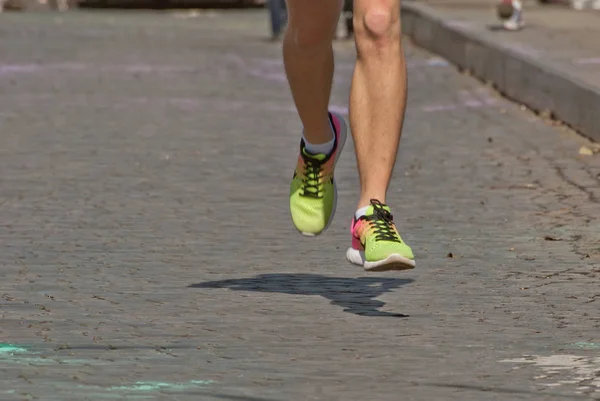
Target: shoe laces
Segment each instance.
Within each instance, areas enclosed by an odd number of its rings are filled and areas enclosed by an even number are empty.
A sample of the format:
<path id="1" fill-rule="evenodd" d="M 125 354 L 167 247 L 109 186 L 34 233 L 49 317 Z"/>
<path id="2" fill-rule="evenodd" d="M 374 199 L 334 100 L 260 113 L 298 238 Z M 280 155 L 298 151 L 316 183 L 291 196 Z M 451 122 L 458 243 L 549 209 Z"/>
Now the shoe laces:
<path id="1" fill-rule="evenodd" d="M 302 189 L 301 196 L 318 199 L 323 198 L 324 191 L 323 188 L 323 184 L 321 181 L 323 169 L 323 162 L 319 160 L 308 157 L 304 157 L 305 167 L 302 182 Z"/>
<path id="2" fill-rule="evenodd" d="M 373 229 L 377 241 L 389 241 L 401 243 L 402 242 L 395 228 L 393 221 L 393 216 L 388 210 L 383 207 L 386 206 L 376 199 L 371 199 L 370 203 L 373 207 L 374 212 L 370 215 L 361 217 L 368 221 Z"/>

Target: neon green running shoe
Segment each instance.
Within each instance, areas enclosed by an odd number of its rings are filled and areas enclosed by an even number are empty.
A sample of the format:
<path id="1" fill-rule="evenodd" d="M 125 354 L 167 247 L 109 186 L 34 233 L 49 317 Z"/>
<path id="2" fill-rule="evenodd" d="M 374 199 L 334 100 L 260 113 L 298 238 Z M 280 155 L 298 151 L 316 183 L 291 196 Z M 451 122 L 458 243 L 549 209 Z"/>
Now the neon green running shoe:
<path id="1" fill-rule="evenodd" d="M 293 223 L 299 232 L 306 236 L 315 236 L 321 233 L 330 225 L 335 213 L 337 198 L 337 191 L 334 179 L 334 168 L 344 146 L 347 134 L 346 124 L 342 117 L 329 112 L 330 121 L 335 130 L 335 142 L 332 151 L 328 154 L 311 154 L 306 151 L 304 140 L 301 141 L 300 152 L 292 181 L 290 187 L 290 210 Z"/>
<path id="2" fill-rule="evenodd" d="M 390 208 L 376 199 L 372 199 L 366 213 L 357 220 L 353 218 L 351 227 L 352 245 L 347 251 L 346 256 L 348 261 L 354 264 L 362 266 L 368 271 L 406 270 L 415 268 L 414 256 L 412 250 L 401 238 L 394 224 Z"/>

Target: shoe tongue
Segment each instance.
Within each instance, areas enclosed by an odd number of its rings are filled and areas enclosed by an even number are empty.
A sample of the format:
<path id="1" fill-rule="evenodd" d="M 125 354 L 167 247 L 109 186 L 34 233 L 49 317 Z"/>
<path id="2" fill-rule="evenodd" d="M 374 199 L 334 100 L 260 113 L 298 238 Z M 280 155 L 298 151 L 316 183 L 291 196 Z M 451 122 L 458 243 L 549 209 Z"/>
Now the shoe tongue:
<path id="1" fill-rule="evenodd" d="M 374 206 L 370 205 L 367 209 L 365 213 L 365 216 L 369 216 L 375 214 L 375 210 Z M 387 211 L 391 213 L 391 209 L 386 205 L 382 205 L 382 208 Z"/>
<path id="2" fill-rule="evenodd" d="M 315 160 L 322 161 L 326 159 L 327 155 L 322 153 L 316 154 L 312 154 L 306 151 L 308 150 L 304 149 L 303 148 L 302 153 L 304 158 L 307 158 Z"/>

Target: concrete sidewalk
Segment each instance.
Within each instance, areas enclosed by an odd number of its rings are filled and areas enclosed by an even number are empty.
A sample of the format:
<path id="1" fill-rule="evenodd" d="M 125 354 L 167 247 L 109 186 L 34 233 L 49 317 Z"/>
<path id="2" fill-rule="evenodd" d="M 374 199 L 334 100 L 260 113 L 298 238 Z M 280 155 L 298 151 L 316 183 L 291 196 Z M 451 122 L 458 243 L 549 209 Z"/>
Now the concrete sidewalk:
<path id="1" fill-rule="evenodd" d="M 600 84 L 600 13 L 595 11 L 578 11 L 558 6 L 541 6 L 535 1 L 525 1 L 524 9 L 525 28 L 517 33 L 492 29 L 500 24 L 496 16 L 495 0 L 421 0 L 417 2 L 405 2 L 403 6 L 403 30 L 416 44 L 435 52 L 481 79 L 491 83 L 503 94 L 545 115 L 549 115 L 571 126 L 591 139 L 600 140 Z"/>

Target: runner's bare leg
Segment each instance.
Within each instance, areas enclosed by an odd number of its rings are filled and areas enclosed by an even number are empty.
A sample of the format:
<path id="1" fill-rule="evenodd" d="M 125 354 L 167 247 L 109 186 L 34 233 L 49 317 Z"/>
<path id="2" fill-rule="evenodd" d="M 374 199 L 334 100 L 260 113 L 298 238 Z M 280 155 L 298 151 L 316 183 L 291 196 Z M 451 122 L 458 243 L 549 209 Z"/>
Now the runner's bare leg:
<path id="1" fill-rule="evenodd" d="M 402 129 L 407 95 L 407 74 L 401 39 L 400 14 L 400 0 L 355 0 L 354 11 L 354 30 L 357 52 L 357 61 L 352 82 L 350 101 L 350 122 L 355 145 L 361 188 L 358 208 L 369 205 L 369 200 L 373 198 L 386 204 L 386 195 L 394 167 Z"/>
<path id="2" fill-rule="evenodd" d="M 332 42 L 341 10 L 341 3 L 337 0 L 288 0 L 288 25 L 283 44 L 283 52 L 285 68 L 294 101 L 304 128 L 304 136 L 310 143 L 317 144 L 324 143 L 332 140 L 332 132 L 328 117 L 328 107 L 333 78 L 334 64 Z"/>

